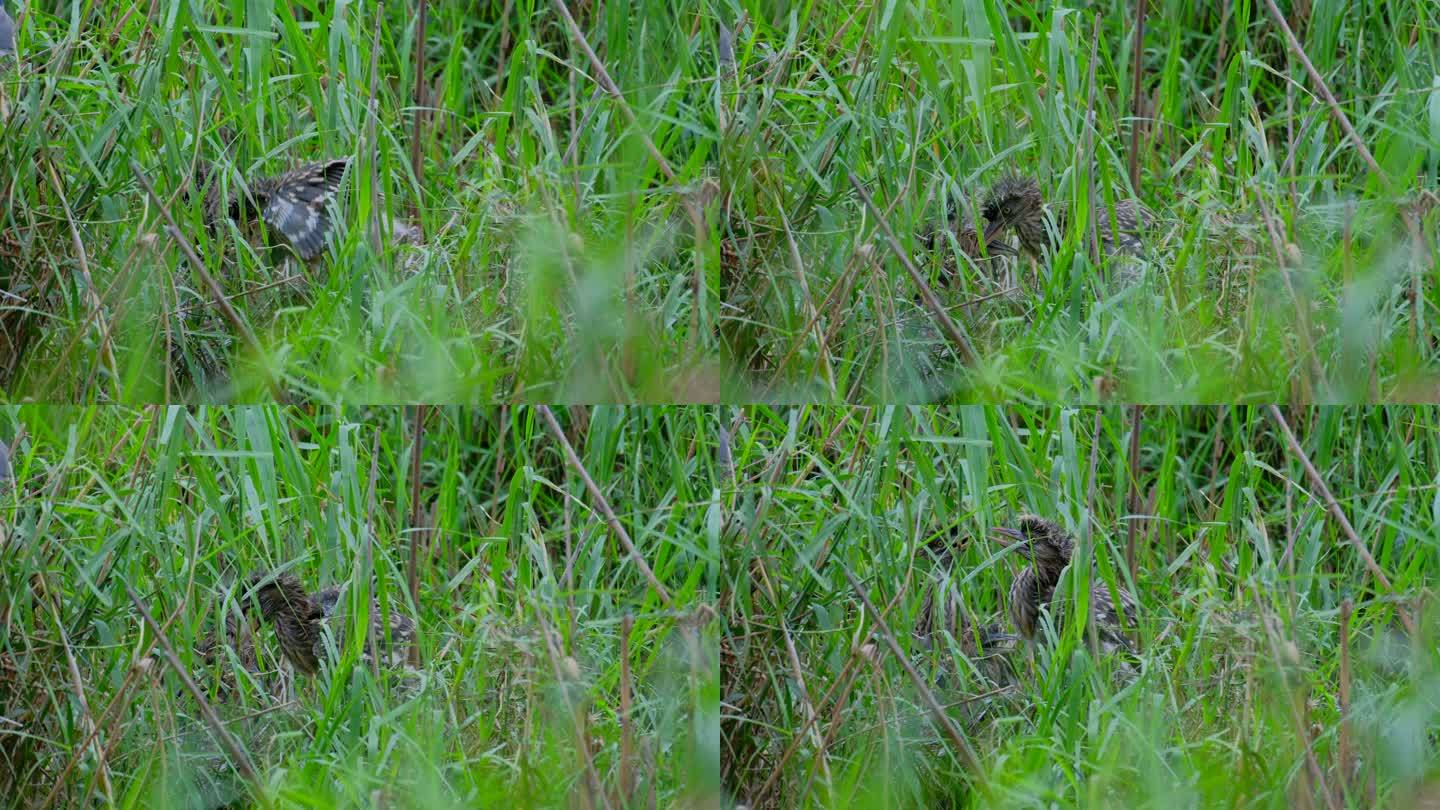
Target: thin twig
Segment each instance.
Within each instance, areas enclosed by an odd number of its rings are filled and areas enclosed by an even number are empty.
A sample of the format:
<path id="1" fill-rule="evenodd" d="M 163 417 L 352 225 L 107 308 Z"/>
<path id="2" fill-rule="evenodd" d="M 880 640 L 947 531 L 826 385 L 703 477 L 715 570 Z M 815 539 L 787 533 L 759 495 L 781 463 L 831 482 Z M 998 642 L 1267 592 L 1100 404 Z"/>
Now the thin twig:
<path id="1" fill-rule="evenodd" d="M 756 567 L 758 584 L 777 611 L 777 621 L 783 642 L 786 659 L 798 694 L 801 712 L 805 720 L 805 728 L 812 729 L 813 755 L 817 768 L 821 771 L 827 789 L 833 788 L 833 780 L 822 735 L 812 727 L 818 714 L 817 706 L 812 699 L 798 651 L 789 625 L 782 616 L 785 606 L 770 578 L 762 558 Z"/>
<path id="2" fill-rule="evenodd" d="M 415 65 L 414 116 L 411 149 L 412 170 L 416 181 L 416 196 L 413 206 L 415 224 L 420 230 L 422 241 L 424 238 L 424 223 L 420 215 L 421 197 L 424 191 L 422 146 L 427 88 L 425 72 L 425 51 L 428 11 L 428 3 L 424 0 L 417 0 L 419 8 L 415 37 Z"/>
<path id="3" fill-rule="evenodd" d="M 1087 220 L 1089 224 L 1087 246 L 1092 266 L 1100 266 L 1099 229 L 1100 220 L 1096 207 L 1096 161 L 1094 151 L 1095 109 L 1095 75 L 1098 58 L 1098 44 L 1100 36 L 1100 15 L 1098 11 L 1093 15 L 1092 34 L 1092 46 L 1087 78 L 1088 91 L 1084 138 L 1083 155 L 1087 167 L 1083 175 L 1087 179 L 1088 211 Z M 1112 234 L 1119 231 L 1112 229 Z"/>
<path id="4" fill-rule="evenodd" d="M 1131 416 L 1131 432 L 1128 456 L 1128 474 L 1130 489 L 1128 500 L 1128 510 L 1131 518 L 1127 522 L 1127 539 L 1126 562 L 1131 582 L 1135 580 L 1136 537 L 1137 515 L 1139 511 L 1139 440 L 1142 422 L 1142 405 L 1132 405 Z"/>
<path id="5" fill-rule="evenodd" d="M 811 323 L 815 330 L 819 358 L 829 393 L 833 399 L 836 392 L 834 375 L 829 350 L 824 338 L 818 327 L 819 312 L 814 305 L 811 295 L 805 271 L 805 264 L 802 258 L 788 218 L 785 213 L 783 204 L 777 198 L 775 209 L 780 218 L 801 291 L 801 297 Z"/>
<path id="6" fill-rule="evenodd" d="M 179 659 L 169 638 L 128 582 L 123 582 L 123 586 L 127 595 L 154 636 L 163 658 L 180 680 L 183 686 L 196 702 L 201 714 L 212 734 L 226 752 L 239 773 L 251 786 L 253 796 L 267 807 L 271 806 L 251 760 L 241 744 L 227 729 Z"/>
<path id="7" fill-rule="evenodd" d="M 651 138 L 639 125 L 637 118 L 629 106 L 620 90 L 609 74 L 604 64 L 595 53 L 570 13 L 563 0 L 552 0 L 552 4 L 563 19 L 575 43 L 584 53 L 597 73 L 595 79 L 615 101 L 626 121 L 634 130 L 661 171 L 672 184 L 678 184 L 677 176 Z M 696 209 L 693 201 L 682 195 L 680 200 L 684 206 L 692 211 L 692 217 L 699 219 L 699 213 Z"/>
<path id="8" fill-rule="evenodd" d="M 817 705 L 822 706 L 829 705 L 832 725 L 839 720 L 840 711 L 859 674 L 857 663 L 865 659 L 862 646 L 855 646 L 841 671 Z M 819 719 L 817 714 L 804 719 L 800 728 L 795 731 L 789 744 L 760 788 L 751 797 L 754 807 L 767 807 L 765 800 L 770 791 L 783 774 L 786 764 L 808 738 L 809 727 Z M 822 736 L 822 747 L 829 735 Z"/>
<path id="9" fill-rule="evenodd" d="M 39 806 L 50 808 L 66 783 L 66 778 L 83 757 L 85 752 L 102 731 L 108 731 L 113 720 L 119 716 L 117 709 L 129 706 L 128 698 L 134 683 L 145 669 L 137 663 L 129 668 L 124 679 L 107 705 L 96 725 L 90 731 L 86 739 L 72 749 L 70 758 L 54 780 L 51 790 Z"/>
<path id="10" fill-rule="evenodd" d="M 257 338 L 230 304 L 218 282 L 205 268 L 197 253 L 181 230 L 168 209 L 160 199 L 138 162 L 130 160 L 130 168 L 147 195 L 159 210 L 166 224 L 166 231 L 176 242 L 194 271 L 211 295 L 221 313 L 240 336 L 250 351 L 255 355 L 274 397 L 278 401 L 285 401 L 284 393 L 269 367 Z"/>
<path id="11" fill-rule="evenodd" d="M 854 255 L 858 260 L 848 262 L 839 279 L 833 284 L 819 307 L 810 314 L 810 319 L 798 333 L 799 337 L 795 340 L 782 358 L 775 366 L 776 370 L 774 378 L 777 382 L 781 379 L 790 361 L 804 345 L 804 335 L 812 330 L 823 315 L 833 315 L 833 311 L 840 301 L 848 292 L 853 275 L 860 269 L 872 261 L 873 251 L 866 249 L 856 251 Z M 831 317 L 831 327 L 818 337 L 822 346 L 828 345 L 834 330 L 846 321 L 843 317 Z M 833 376 L 830 381 L 833 390 Z"/>
<path id="12" fill-rule="evenodd" d="M 415 411 L 412 438 L 410 525 L 411 537 L 408 566 L 408 586 L 412 605 L 418 607 L 419 559 L 418 548 L 425 533 L 420 526 L 420 483 L 421 461 L 424 439 L 424 425 L 428 411 L 428 405 L 417 405 Z M 411 666 L 419 667 L 419 643 L 412 643 L 410 647 Z"/>
<path id="13" fill-rule="evenodd" d="M 374 521 L 376 494 L 378 487 L 378 448 L 381 430 L 375 430 L 372 437 L 370 470 L 367 480 L 367 509 L 364 528 L 363 562 L 358 581 L 364 584 L 364 588 L 370 589 L 374 573 L 373 560 L 373 549 L 375 540 Z M 377 683 L 380 682 L 379 662 L 380 655 L 370 655 L 371 673 Z M 366 595 L 365 603 L 369 605 L 374 597 L 373 593 Z M 410 609 L 418 615 L 413 598 Z M 385 624 L 389 628 L 388 616 Z M 412 649 L 416 646 L 412 640 Z"/>
<path id="14" fill-rule="evenodd" d="M 1086 570 L 1090 570 L 1090 565 L 1094 555 L 1095 544 L 1093 528 L 1096 522 L 1094 504 L 1098 480 L 1097 472 L 1099 449 L 1103 427 L 1103 418 L 1104 409 L 1096 406 L 1094 413 L 1090 451 L 1087 474 L 1086 519 L 1087 530 L 1082 534 L 1081 559 Z M 1087 642 L 1092 655 L 1098 658 L 1100 651 L 1097 623 L 1093 621 L 1086 621 Z"/>
<path id="15" fill-rule="evenodd" d="M 1267 10 L 1283 33 L 1292 52 L 1300 61 L 1318 91 L 1325 101 L 1332 115 L 1367 165 L 1373 175 L 1377 177 L 1386 191 L 1393 194 L 1396 187 L 1380 166 L 1343 111 L 1323 78 L 1314 66 L 1273 0 L 1266 0 Z M 1412 343 L 1417 343 L 1420 317 L 1422 313 L 1421 302 L 1422 268 L 1417 261 L 1411 281 L 1411 302 L 1412 306 L 1411 333 Z M 1412 242 L 1419 243 L 1423 240 L 1414 218 L 1406 216 L 1404 221 Z"/>
<path id="16" fill-rule="evenodd" d="M 939 326 L 967 364 L 975 364 L 977 358 L 971 342 L 960 326 L 950 318 L 933 291 L 908 256 L 871 197 L 855 174 L 851 172 L 847 176 L 873 218 L 891 250 L 905 269 L 920 292 L 923 302 Z"/>
<path id="17" fill-rule="evenodd" d="M 1340 660 L 1338 698 L 1340 717 L 1338 736 L 1338 767 L 1341 787 L 1348 792 L 1348 786 L 1352 773 L 1350 751 L 1350 702 L 1351 682 L 1350 659 L 1350 623 L 1353 607 L 1353 601 L 1348 597 L 1341 603 L 1339 618 Z"/>
<path id="18" fill-rule="evenodd" d="M 1280 639 L 1279 634 L 1279 620 L 1267 613 L 1262 613 L 1261 622 L 1274 659 L 1277 663 L 1276 671 L 1286 694 L 1285 696 L 1296 737 L 1302 744 L 1311 790 L 1300 795 L 1308 807 L 1313 804 L 1312 792 L 1317 788 L 1331 810 L 1338 810 L 1334 796 L 1329 792 L 1314 749 L 1313 740 L 1305 719 L 1305 695 L 1301 690 L 1307 687 L 1302 679 L 1300 684 L 1292 687 L 1287 669 L 1298 664 L 1298 652 L 1292 639 Z M 1264 604 L 1256 587 L 1252 581 L 1251 586 L 1257 604 Z"/>
<path id="19" fill-rule="evenodd" d="M 283 287 L 304 279 L 304 275 L 299 273 L 294 273 L 285 275 L 274 281 L 248 288 L 238 293 L 226 296 L 226 301 L 232 301 L 253 296 L 253 295 L 279 287 Z M 208 304 L 200 303 L 196 303 L 177 307 L 172 314 L 176 316 L 183 316 L 200 309 L 208 308 Z"/>
<path id="20" fill-rule="evenodd" d="M 1139 164 L 1141 116 L 1142 65 L 1144 54 L 1144 42 L 1148 4 L 1147 0 L 1138 0 L 1138 7 L 1136 15 L 1136 29 L 1132 60 L 1132 113 L 1129 158 L 1129 172 L 1132 191 L 1138 193 L 1140 185 Z"/>
<path id="21" fill-rule="evenodd" d="M 621 742 L 619 772 L 620 805 L 626 807 L 631 806 L 631 800 L 634 789 L 633 760 L 632 698 L 631 693 L 630 639 L 633 626 L 633 616 L 628 612 L 622 617 L 620 642 L 621 650 L 620 703 Z"/>
<path id="22" fill-rule="evenodd" d="M 381 252 L 381 223 L 384 218 L 381 213 L 379 165 L 380 155 L 377 127 L 378 111 L 376 97 L 379 78 L 380 33 L 383 27 L 384 0 L 379 0 L 376 5 L 369 72 L 369 80 L 366 107 L 366 132 L 364 143 L 369 154 L 371 203 L 370 218 L 368 229 L 372 251 L 377 257 Z"/>
<path id="23" fill-rule="evenodd" d="M 1394 587 L 1369 550 L 1361 540 L 1324 480 L 1318 472 L 1299 443 L 1278 407 L 1269 403 L 1267 410 L 1282 432 L 1291 451 L 1300 461 L 1312 485 L 1319 493 L 1327 508 L 1345 536 L 1354 547 L 1368 570 L 1387 592 L 1394 593 Z M 1414 637 L 1418 631 L 1412 616 L 1403 606 L 1396 603 L 1394 607 L 1410 635 Z"/>
<path id="24" fill-rule="evenodd" d="M 1297 292 L 1291 280 L 1291 268 L 1285 256 L 1285 249 L 1281 243 L 1282 235 L 1279 228 L 1274 222 L 1269 207 L 1257 190 L 1254 194 L 1260 215 L 1270 239 L 1278 270 L 1295 307 L 1300 340 L 1310 365 L 1315 384 L 1323 386 L 1325 377 L 1324 369 L 1315 350 L 1308 315 L 1308 308 Z M 1313 401 L 1312 382 L 1302 376 L 1299 381 L 1303 386 L 1303 401 Z"/>
<path id="25" fill-rule="evenodd" d="M 574 42 L 585 54 L 596 73 L 595 80 L 615 101 L 622 114 L 669 182 L 674 185 L 680 185 L 677 176 L 649 135 L 639 124 L 638 119 L 570 13 L 563 0 L 552 0 L 552 4 L 564 21 Z M 707 229 L 703 213 L 693 194 L 680 193 L 677 198 L 688 214 L 694 230 L 695 248 L 692 252 L 694 265 L 693 292 L 695 298 L 692 341 L 698 340 L 700 312 L 703 306 L 704 280 L 704 250 L 700 249 L 705 240 Z"/>
<path id="26" fill-rule="evenodd" d="M 1394 191 L 1391 182 L 1356 131 L 1331 92 L 1327 84 L 1312 63 L 1291 30 L 1274 0 L 1266 0 L 1267 10 L 1285 36 L 1288 45 L 1303 66 L 1340 126 L 1370 169 L 1378 178 L 1387 191 Z"/>
<path id="27" fill-rule="evenodd" d="M 48 173 L 57 196 L 61 203 L 69 229 L 82 280 L 84 281 L 86 292 L 94 312 L 94 318 L 100 329 L 100 342 L 101 354 L 108 366 L 112 377 L 111 381 L 116 399 L 121 399 L 120 383 L 121 379 L 113 353 L 110 324 L 104 319 L 102 303 L 94 284 L 83 240 L 74 220 L 67 196 L 65 195 L 53 162 L 47 161 Z M 106 796 L 112 800 L 114 796 Z"/>
<path id="28" fill-rule="evenodd" d="M 911 679 L 924 703 L 932 715 L 932 720 L 949 739 L 983 794 L 988 796 L 990 792 L 987 780 L 975 750 L 960 732 L 908 658 L 879 612 L 872 603 L 868 595 L 845 564 L 841 564 L 841 570 L 867 612 L 874 618 L 876 627 L 897 661 Z"/>
<path id="29" fill-rule="evenodd" d="M 560 445 L 566 460 L 580 477 L 596 506 L 625 550 L 667 609 L 674 609 L 674 604 L 668 592 L 656 577 L 652 569 L 638 550 L 612 510 L 609 504 L 575 452 L 548 406 L 538 404 L 537 410 L 554 438 Z"/>
<path id="30" fill-rule="evenodd" d="M 591 737 L 588 728 L 588 713 L 583 705 L 578 705 L 572 696 L 580 690 L 578 665 L 573 658 L 565 654 L 557 637 L 558 633 L 544 617 L 543 613 L 536 612 L 540 616 L 541 630 L 552 665 L 552 669 L 556 682 L 573 722 L 576 739 L 576 750 L 585 775 L 584 784 L 588 791 L 577 794 L 584 808 L 592 806 L 591 797 L 598 798 L 601 805 L 609 810 L 610 804 L 600 786 L 600 781 L 594 762 Z"/>
<path id="31" fill-rule="evenodd" d="M 84 683 L 69 639 L 59 612 L 57 600 L 51 590 L 50 613 L 60 637 L 65 654 L 68 672 L 75 691 L 75 698 L 80 710 L 80 715 L 83 722 L 80 727 L 92 736 L 98 731 L 98 726 L 90 709 L 88 700 L 85 694 Z M 113 804 L 115 796 L 109 766 L 103 751 L 97 746 L 95 750 L 96 764 L 100 783 L 106 798 Z"/>

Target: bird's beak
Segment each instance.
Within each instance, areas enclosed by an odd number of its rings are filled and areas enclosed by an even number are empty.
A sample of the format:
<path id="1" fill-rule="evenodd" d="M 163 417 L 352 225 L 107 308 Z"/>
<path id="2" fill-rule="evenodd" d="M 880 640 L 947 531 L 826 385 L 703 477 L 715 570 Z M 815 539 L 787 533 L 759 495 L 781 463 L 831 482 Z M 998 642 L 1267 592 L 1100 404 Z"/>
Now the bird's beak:
<path id="1" fill-rule="evenodd" d="M 1001 541 L 1002 545 L 1009 545 L 1011 541 L 1023 541 L 1024 537 L 1022 533 L 1016 529 L 1005 527 L 996 527 L 992 529 L 995 534 L 1007 539 Z"/>
<path id="2" fill-rule="evenodd" d="M 1013 633 L 996 631 L 990 632 L 982 633 L 981 642 L 985 647 L 991 647 L 1006 643 L 1014 642 L 1018 642 L 1019 636 Z"/>
<path id="3" fill-rule="evenodd" d="M 988 223 L 983 233 L 985 244 L 988 246 L 995 242 L 1006 227 L 1010 224 L 1007 218 L 1002 214 L 994 221 Z"/>
<path id="4" fill-rule="evenodd" d="M 1030 546 L 1022 532 L 1016 529 L 1005 527 L 996 527 L 992 530 L 1001 544 L 1028 558 L 1030 554 Z"/>

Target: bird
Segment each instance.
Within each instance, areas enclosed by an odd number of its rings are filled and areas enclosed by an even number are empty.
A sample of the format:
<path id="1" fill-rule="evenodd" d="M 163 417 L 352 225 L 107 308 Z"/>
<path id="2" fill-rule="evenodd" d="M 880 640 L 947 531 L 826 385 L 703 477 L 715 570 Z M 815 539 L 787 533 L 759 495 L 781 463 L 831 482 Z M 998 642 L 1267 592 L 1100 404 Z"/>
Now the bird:
<path id="1" fill-rule="evenodd" d="M 349 158 L 339 158 L 302 165 L 279 175 L 256 177 L 243 184 L 238 195 L 233 193 L 236 184 L 227 184 L 216 165 L 203 161 L 197 162 L 192 178 L 195 189 L 204 189 L 204 212 L 206 225 L 212 228 L 227 219 L 241 223 L 253 222 L 256 211 L 267 226 L 279 235 L 302 260 L 308 261 L 319 255 L 324 249 L 333 225 L 328 207 L 337 194 L 349 164 Z"/>
<path id="2" fill-rule="evenodd" d="M 984 228 L 978 227 L 973 213 L 969 207 L 952 203 L 947 214 L 945 229 L 953 235 L 960 252 L 977 264 L 1018 255 L 1015 249 L 1001 240 L 1004 224 L 982 215 Z M 922 243 L 927 250 L 933 250 L 940 241 L 939 230 L 932 229 L 920 235 Z M 945 257 L 943 268 L 946 279 L 952 279 L 957 269 L 955 256 L 951 254 Z"/>
<path id="3" fill-rule="evenodd" d="M 951 544 L 940 538 L 928 544 L 927 549 L 934 565 L 926 578 L 926 591 L 911 633 L 920 649 L 945 648 L 945 635 L 953 639 L 974 672 L 990 685 L 1005 688 L 1015 682 L 1015 670 L 1009 658 L 1020 638 L 1006 631 L 999 622 L 977 625 L 963 606 L 953 573 L 954 557 Z M 948 683 L 947 673 L 941 672 L 937 685 L 944 686 Z"/>
<path id="4" fill-rule="evenodd" d="M 226 613 L 224 636 L 211 632 L 195 645 L 195 651 L 206 669 L 219 669 L 219 684 L 216 694 L 223 700 L 235 694 L 236 684 L 234 673 L 227 665 L 232 659 L 253 676 L 260 674 L 254 643 L 254 639 L 249 623 L 238 621 L 234 614 Z M 229 657 L 228 652 L 233 652 L 234 658 Z"/>
<path id="5" fill-rule="evenodd" d="M 1073 538 L 1058 524 L 1037 515 L 1025 514 L 1017 519 L 1018 528 L 995 528 L 995 532 L 1031 563 L 1014 578 L 1008 593 L 1008 613 L 1019 635 L 1029 642 L 1042 642 L 1041 613 L 1047 610 L 1056 620 L 1063 620 L 1060 601 L 1055 599 L 1055 589 L 1062 572 L 1071 561 L 1074 544 Z M 1102 652 L 1108 653 L 1120 650 L 1134 652 L 1133 646 L 1123 632 L 1121 613 L 1131 622 L 1137 614 L 1135 598 L 1121 587 L 1113 595 L 1103 582 L 1092 579 L 1089 602 L 1091 618 Z"/>
<path id="6" fill-rule="evenodd" d="M 343 614 L 339 609 L 342 586 L 331 586 L 310 595 L 295 574 L 260 572 L 251 576 L 248 609 L 259 612 L 261 619 L 273 627 L 285 659 L 299 672 L 312 676 L 319 672 L 321 661 L 328 656 L 324 636 L 327 627 L 333 622 L 343 623 Z M 391 654 L 409 643 L 415 636 L 415 621 L 394 610 L 390 611 L 387 625 L 380 604 L 372 600 L 366 653 L 373 656 L 377 648 Z"/>
<path id="7" fill-rule="evenodd" d="M 987 222 L 987 238 L 993 229 L 997 234 L 1007 228 L 1014 231 L 1019 241 L 1020 251 L 1036 261 L 1043 260 L 1058 247 L 1057 238 L 1064 233 L 1067 213 L 1062 206 L 1047 206 L 1038 183 L 1034 178 L 1018 174 L 1006 174 L 992 185 L 980 211 Z M 1154 214 L 1134 200 L 1118 200 L 1114 207 L 1115 229 L 1111 225 L 1110 209 L 1104 206 L 1092 213 L 1098 224 L 1097 230 L 1102 254 L 1106 256 L 1143 255 L 1144 245 L 1139 234 L 1154 224 Z"/>
<path id="8" fill-rule="evenodd" d="M 15 53 L 15 24 L 4 4 L 4 0 L 0 0 L 0 56 Z"/>

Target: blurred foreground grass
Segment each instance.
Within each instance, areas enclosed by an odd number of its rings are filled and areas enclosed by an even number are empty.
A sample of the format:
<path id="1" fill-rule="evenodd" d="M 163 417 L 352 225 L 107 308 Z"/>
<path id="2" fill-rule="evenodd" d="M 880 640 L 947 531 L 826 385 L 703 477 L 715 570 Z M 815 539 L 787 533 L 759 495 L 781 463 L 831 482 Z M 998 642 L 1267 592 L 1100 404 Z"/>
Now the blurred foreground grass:
<path id="1" fill-rule="evenodd" d="M 754 807 L 1421 807 L 1440 792 L 1440 631 L 1431 604 L 1440 569 L 1434 526 L 1440 423 L 1433 408 L 1293 409 L 1282 414 L 1379 569 L 1372 575 L 1265 410 L 1247 408 L 1144 408 L 1132 475 L 1132 409 L 972 408 L 732 410 L 738 487 L 722 590 L 722 762 L 727 792 Z M 939 634 L 927 650 L 914 635 L 928 594 L 957 606 L 971 628 L 1007 620 L 1005 595 L 1021 561 L 986 539 L 991 527 L 1010 525 L 1021 511 L 1058 519 L 1080 538 L 1078 561 L 1056 595 L 1085 592 L 1086 580 L 1124 586 L 1139 599 L 1137 677 L 1127 679 L 1115 657 L 1090 658 L 1080 622 L 1063 629 L 1055 646 L 1021 647 L 1007 679 L 964 652 L 963 626 Z M 881 619 L 979 759 L 975 770 L 936 724 L 917 685 L 882 641 Z M 845 573 L 855 578 L 881 615 L 864 610 Z M 1348 602 L 1348 647 L 1340 642 Z"/>
<path id="2" fill-rule="evenodd" d="M 0 791 L 7 805 L 198 807 L 247 800 L 247 789 L 126 596 L 125 584 L 137 591 L 256 768 L 253 806 L 714 806 L 718 792 L 718 622 L 713 621 L 719 558 L 712 415 L 705 409 L 559 411 L 556 417 L 635 548 L 630 555 L 602 516 L 535 409 L 430 409 L 418 466 L 413 466 L 415 412 L 396 408 L 81 409 L 29 407 L 0 411 L 0 435 L 12 442 L 18 484 L 0 499 Z M 278 647 L 268 626 L 260 630 L 261 673 L 247 678 L 231 661 L 205 668 L 191 649 L 218 626 L 250 573 L 285 566 L 313 589 L 324 583 L 373 588 L 377 599 L 419 619 L 419 667 L 374 672 L 351 653 L 313 679 L 299 675 L 288 689 L 277 669 Z M 407 583 L 412 543 L 417 543 L 418 600 L 411 602 Z M 647 582 L 635 559 L 644 559 L 665 594 Z"/>

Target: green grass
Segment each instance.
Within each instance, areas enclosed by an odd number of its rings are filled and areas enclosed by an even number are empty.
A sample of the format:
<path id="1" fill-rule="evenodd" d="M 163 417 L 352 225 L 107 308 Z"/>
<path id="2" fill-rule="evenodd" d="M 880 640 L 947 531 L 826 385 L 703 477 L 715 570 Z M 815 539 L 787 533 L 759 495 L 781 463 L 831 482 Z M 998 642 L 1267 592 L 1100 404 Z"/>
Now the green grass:
<path id="1" fill-rule="evenodd" d="M 1350 4 L 1327 2 L 1282 4 L 1301 43 L 1382 171 L 1374 175 L 1287 47 L 1264 2 L 1208 3 L 1152 0 L 1139 64 L 1134 60 L 1135 3 L 1075 4 L 958 0 L 931 4 L 808 4 L 787 12 L 748 2 L 749 21 L 737 37 L 740 69 L 723 96 L 726 125 L 718 157 L 724 193 L 722 232 L 735 259 L 722 270 L 722 332 L 732 374 L 727 401 L 1097 401 L 1198 402 L 1427 400 L 1436 380 L 1436 190 L 1440 188 L 1439 11 L 1430 3 Z M 1026 264 L 1005 274 L 963 264 L 957 282 L 946 283 L 939 270 L 951 244 L 926 252 L 917 235 L 943 220 L 948 200 L 976 206 L 985 188 L 1007 170 L 1036 176 L 1050 202 L 1067 204 L 1076 215 L 1053 264 L 1037 273 Z M 1121 267 L 1091 264 L 1082 227 L 1103 215 L 1091 203 L 1098 209 L 1134 195 L 1160 216 L 1138 284 L 1116 283 Z M 962 364 L 919 305 L 917 290 L 846 178 L 855 173 L 951 314 L 968 330 L 980 360 Z M 1131 189 L 1129 170 L 1136 70 L 1140 75 L 1139 183 Z M 1402 220 L 1415 212 L 1418 244 Z M 1014 282 L 1017 292 L 990 299 Z M 1093 95 L 1094 127 L 1085 126 Z"/>
<path id="2" fill-rule="evenodd" d="M 702 409 L 631 410 L 603 408 L 556 413 L 586 468 L 668 595 L 668 606 L 625 552 L 534 409 L 430 409 L 416 482 L 411 479 L 414 411 L 394 408 L 77 409 L 27 407 L 0 412 L 0 433 L 19 439 L 14 461 L 20 485 L 0 499 L 0 788 L 5 805 L 30 806 L 49 796 L 60 806 L 195 807 L 225 796 L 244 801 L 247 793 L 125 592 L 136 590 L 256 766 L 260 783 L 248 806 L 602 806 L 701 806 L 718 792 L 718 623 L 712 619 L 720 564 L 713 413 Z M 263 675 L 238 679 L 238 695 L 220 700 L 220 671 L 201 666 L 192 646 L 215 628 L 244 576 L 284 565 L 310 585 L 349 584 L 356 598 L 372 579 L 376 598 L 419 619 L 419 674 L 373 673 L 350 654 L 319 678 L 297 677 L 292 703 L 277 696 L 278 647 L 269 628 L 259 633 Z M 410 547 L 419 532 L 418 598 L 412 605 L 406 587 Z M 627 683 L 633 697 L 627 720 L 634 751 L 623 764 L 621 694 Z M 634 804 L 620 801 L 622 772 L 634 787 Z M 624 618 L 634 619 L 626 653 L 621 646 Z M 587 760 L 600 787 L 586 788 Z"/>
<path id="3" fill-rule="evenodd" d="M 271 399 L 273 387 L 366 402 L 617 401 L 715 401 L 719 391 L 711 234 L 693 224 L 683 207 L 702 187 L 714 146 L 714 58 L 702 47 L 697 15 L 660 2 L 609 4 L 575 12 L 583 36 L 597 51 L 639 122 L 631 127 L 617 101 L 596 92 L 595 71 L 549 2 L 430 3 L 424 39 L 424 114 L 416 169 L 411 153 L 420 94 L 415 77 L 417 4 L 340 3 L 166 2 L 139 5 L 109 0 L 62 12 L 31 2 L 20 19 L 20 62 L 1 71 L 0 178 L 0 285 L 9 293 L 0 304 L 0 385 L 11 397 L 73 402 L 100 396 L 127 402 Z M 313 268 L 266 254 L 234 227 L 209 233 L 181 190 L 197 158 L 251 175 L 277 173 L 303 161 L 350 156 L 335 247 Z M 257 354 L 218 307 L 138 182 L 131 163 L 149 180 L 257 341 Z M 427 238 L 420 248 L 396 244 L 391 222 L 421 225 Z M 655 143 L 674 178 L 664 174 L 643 143 Z"/>
<path id="4" fill-rule="evenodd" d="M 752 409 L 732 412 L 737 493 L 722 587 L 723 641 L 722 764 L 728 791 L 755 807 L 1027 806 L 1204 807 L 1406 806 L 1435 791 L 1440 727 L 1440 636 L 1430 603 L 1440 566 L 1434 534 L 1435 464 L 1440 458 L 1440 423 L 1432 409 L 1291 409 L 1284 416 L 1391 587 L 1369 576 L 1266 411 L 1244 407 L 1143 409 L 1135 474 L 1129 472 L 1131 409 L 976 408 Z M 1122 661 L 1089 655 L 1079 622 L 1065 629 L 1054 645 L 1018 651 L 1013 691 L 996 697 L 950 639 L 923 650 L 910 634 L 927 589 L 943 580 L 975 624 L 1000 621 L 1017 559 L 984 538 L 1027 510 L 1058 520 L 1078 533 L 1081 551 L 1060 591 L 1102 580 L 1129 588 L 1138 598 L 1139 676 L 1132 683 L 1112 674 Z M 934 723 L 918 687 L 881 640 L 883 632 L 846 579 L 851 573 L 978 756 L 978 773 Z M 1340 609 L 1350 598 L 1350 771 L 1340 758 Z M 954 566 L 943 570 L 923 547 L 932 541 L 951 545 Z M 1307 744 L 1330 800 L 1309 775 Z M 1401 611 L 1417 616 L 1417 632 L 1407 633 Z"/>

